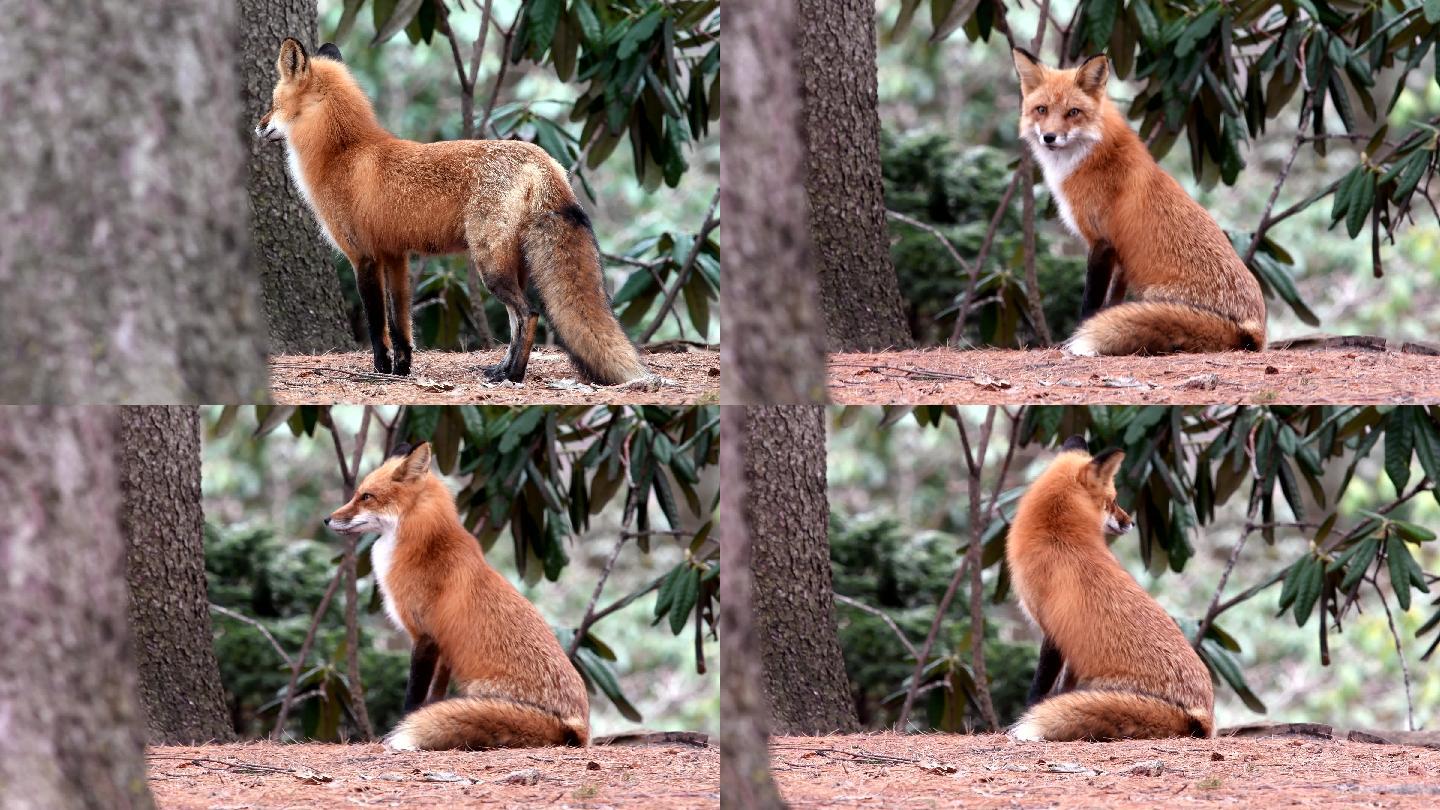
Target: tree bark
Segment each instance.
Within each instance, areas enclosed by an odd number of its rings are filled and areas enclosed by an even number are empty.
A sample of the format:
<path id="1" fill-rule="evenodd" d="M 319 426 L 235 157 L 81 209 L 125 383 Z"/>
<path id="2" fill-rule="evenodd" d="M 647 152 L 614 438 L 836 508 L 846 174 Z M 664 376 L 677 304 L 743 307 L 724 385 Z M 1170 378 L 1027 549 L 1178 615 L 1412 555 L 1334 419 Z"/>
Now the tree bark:
<path id="1" fill-rule="evenodd" d="M 121 499 L 120 526 L 127 543 L 127 578 L 130 594 L 130 623 L 135 640 L 140 692 L 151 744 L 185 744 L 234 739 L 215 655 L 203 555 L 199 418 L 194 408 L 153 406 L 120 408 L 118 454 Z"/>
<path id="2" fill-rule="evenodd" d="M 240 112 L 235 78 L 232 3 L 212 0 L 182 4 L 153 0 L 101 4 L 60 0 L 11 9 L 0 32 L 0 93 L 6 108 L 0 123 L 6 154 L 0 203 L 0 341 L 8 355 L 0 370 L 0 399 L 17 402 L 253 402 L 265 391 L 263 315 L 249 268 Z"/>
<path id="3" fill-rule="evenodd" d="M 818 734 L 853 731 L 859 728 L 837 635 L 829 551 L 824 412 L 819 406 L 747 408 L 744 438 L 745 518 L 753 539 L 753 601 L 763 669 L 762 683 L 769 703 L 771 728 L 782 734 Z"/>
<path id="4" fill-rule="evenodd" d="M 806 187 L 810 206 L 810 223 L 829 350 L 834 351 L 865 351 L 910 346 L 912 341 L 890 252 L 881 172 L 874 0 L 799 0 L 800 20 L 797 52 L 803 85 L 803 130 L 808 154 Z"/>
<path id="5" fill-rule="evenodd" d="M 825 398 L 824 336 L 816 306 L 819 290 L 812 265 L 804 182 L 804 148 L 800 134 L 799 81 L 794 62 L 794 7 L 788 0 L 735 0 L 727 9 L 721 104 L 725 146 L 721 163 L 722 226 L 729 253 L 722 307 L 725 337 L 721 347 L 726 402 L 738 404 L 823 402 Z"/>
<path id="6" fill-rule="evenodd" d="M 721 566 L 725 573 L 721 580 L 721 746 L 721 793 L 725 806 L 750 809 L 784 807 L 769 766 L 768 736 L 764 698 L 759 686 L 761 679 L 760 648 L 755 632 L 750 571 L 752 544 L 745 518 L 745 480 L 746 408 L 722 407 L 721 454 Z"/>
<path id="7" fill-rule="evenodd" d="M 0 526 L 0 635 L 7 645 L 0 662 L 0 805 L 64 808 L 150 808 L 143 755 L 144 738 L 126 617 L 125 546 L 118 521 L 119 498 L 114 456 L 114 413 L 106 408 L 7 408 L 0 419 Z"/>
<path id="8" fill-rule="evenodd" d="M 332 249 L 321 235 L 315 218 L 287 174 L 285 147 L 253 137 L 249 139 L 249 177 L 247 187 L 251 208 L 252 265 L 261 282 L 264 310 L 269 326 L 270 348 L 277 353 L 318 353 L 329 350 L 355 348 L 356 340 L 350 329 L 341 285 L 333 263 Z M 252 126 L 269 108 L 276 78 L 275 63 L 279 45 L 286 36 L 299 39 L 313 55 L 316 49 L 316 0 L 240 0 L 239 67 L 245 122 Z"/>

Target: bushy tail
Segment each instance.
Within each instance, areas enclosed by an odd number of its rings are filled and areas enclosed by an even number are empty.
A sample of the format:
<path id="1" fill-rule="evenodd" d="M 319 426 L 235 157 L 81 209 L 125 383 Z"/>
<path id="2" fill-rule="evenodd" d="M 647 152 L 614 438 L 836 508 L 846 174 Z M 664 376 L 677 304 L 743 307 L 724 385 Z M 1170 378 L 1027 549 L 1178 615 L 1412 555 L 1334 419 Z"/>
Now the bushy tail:
<path id="1" fill-rule="evenodd" d="M 1135 692 L 1082 689 L 1061 694 L 1034 705 L 1009 732 L 1014 738 L 1032 741 L 1044 740 L 1055 741 L 1139 739 L 1171 737 L 1210 737 L 1213 733 L 1213 719 L 1210 715 L 1187 710 L 1162 698 Z"/>
<path id="2" fill-rule="evenodd" d="M 430 750 L 537 747 L 565 745 L 586 746 L 589 738 L 588 727 L 583 719 L 565 720 L 537 706 L 494 697 L 480 696 L 459 696 L 430 703 L 408 714 L 385 739 L 388 746 L 401 750 Z"/>
<path id="3" fill-rule="evenodd" d="M 1084 356 L 1215 352 L 1237 350 L 1257 351 L 1265 347 L 1264 323 L 1239 322 L 1209 310 L 1181 303 L 1150 301 L 1122 303 L 1102 310 L 1083 322 L 1064 346 L 1069 353 Z"/>
<path id="4" fill-rule="evenodd" d="M 645 377 L 649 374 L 615 316 L 604 287 L 600 257 L 588 216 L 580 206 L 573 203 L 560 211 L 542 213 L 524 235 L 522 245 L 530 276 L 544 305 L 548 320 L 585 381 L 606 385 L 620 384 Z"/>

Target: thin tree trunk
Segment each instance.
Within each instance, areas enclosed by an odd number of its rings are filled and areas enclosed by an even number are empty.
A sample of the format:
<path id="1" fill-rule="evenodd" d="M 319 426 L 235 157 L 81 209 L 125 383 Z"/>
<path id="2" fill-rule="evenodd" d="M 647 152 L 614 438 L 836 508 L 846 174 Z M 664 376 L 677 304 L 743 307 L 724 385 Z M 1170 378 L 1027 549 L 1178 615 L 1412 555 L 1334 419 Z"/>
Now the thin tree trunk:
<path id="1" fill-rule="evenodd" d="M 735 0 L 728 6 L 721 85 L 725 150 L 722 156 L 721 204 L 728 255 L 721 309 L 725 335 L 721 350 L 726 402 L 736 404 L 821 402 L 825 400 L 824 338 L 817 308 L 819 289 L 812 266 L 804 176 L 804 149 L 800 133 L 799 79 L 794 62 L 794 6 L 787 0 Z"/>
<path id="2" fill-rule="evenodd" d="M 0 369 L 0 399 L 15 402 L 232 402 L 255 400 L 265 390 L 263 317 L 249 262 L 239 91 L 234 73 L 234 5 L 218 0 L 179 4 L 158 0 L 100 3 L 60 0 L 8 8 L 0 32 L 0 98 L 6 99 L 0 125 L 6 156 L 0 203 L 0 339 L 8 354 Z"/>
<path id="3" fill-rule="evenodd" d="M 7 645 L 0 662 L 0 803 L 7 807 L 68 808 L 151 808 L 143 757 L 144 733 L 126 616 L 125 545 L 119 522 L 120 499 L 114 458 L 115 412 L 99 408 L 7 408 L 0 412 L 0 526 L 0 635 Z"/>
<path id="4" fill-rule="evenodd" d="M 141 697 L 151 744 L 185 744 L 234 739 L 215 655 L 203 554 L 199 419 L 194 407 L 122 407 L 118 419 L 118 467 L 121 497 L 120 525 L 128 547 L 126 575 L 130 594 L 130 614 Z"/>
<path id="5" fill-rule="evenodd" d="M 810 223 L 829 350 L 858 351 L 910 346 L 912 341 L 890 253 L 881 173 L 874 0 L 799 0 L 798 62 L 803 83 L 804 133 L 808 159 L 806 184 L 810 207 Z"/>
<path id="6" fill-rule="evenodd" d="M 721 580 L 721 749 L 721 793 L 724 806 L 760 810 L 784 807 L 769 767 L 768 735 L 764 697 L 759 687 L 761 678 L 760 647 L 755 632 L 750 574 L 751 540 L 745 521 L 745 408 L 724 406 L 721 417 L 721 566 L 725 573 Z"/>
<path id="7" fill-rule="evenodd" d="M 784 734 L 819 734 L 857 730 L 858 724 L 837 633 L 829 552 L 824 409 L 818 406 L 746 407 L 744 461 L 746 490 L 745 517 L 752 536 L 753 549 L 750 569 L 755 585 L 752 598 L 763 669 L 762 684 L 771 709 L 770 726 Z"/>
<path id="8" fill-rule="evenodd" d="M 272 351 L 279 353 L 317 353 L 329 350 L 354 348 L 357 340 L 351 332 L 343 294 L 333 260 L 332 248 L 322 238 L 314 216 L 302 199 L 288 176 L 284 144 L 268 143 L 253 137 L 249 138 L 249 177 L 247 187 L 252 212 L 253 272 L 260 277 Z M 252 127 L 269 108 L 276 77 L 275 63 L 280 43 L 288 36 L 302 40 L 313 55 L 316 48 L 316 0 L 239 0 L 240 21 L 238 63 L 244 103 L 244 122 Z"/>

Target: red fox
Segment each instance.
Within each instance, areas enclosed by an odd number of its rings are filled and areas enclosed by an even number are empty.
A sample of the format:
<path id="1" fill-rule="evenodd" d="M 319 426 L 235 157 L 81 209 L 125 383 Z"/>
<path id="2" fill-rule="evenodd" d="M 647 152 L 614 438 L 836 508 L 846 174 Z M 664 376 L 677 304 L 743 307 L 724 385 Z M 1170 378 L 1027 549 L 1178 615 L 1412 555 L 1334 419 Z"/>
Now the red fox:
<path id="1" fill-rule="evenodd" d="M 1034 56 L 1017 47 L 1012 54 L 1023 92 L 1019 137 L 1029 145 L 1068 229 L 1087 242 L 1090 250 L 1079 328 L 1063 347 L 1069 353 L 1082 356 L 1259 350 L 1265 346 L 1266 312 L 1261 288 L 1214 219 L 1157 163 L 1106 93 L 1109 65 L 1105 56 L 1092 56 L 1074 70 L 1045 68 Z M 1127 289 L 1139 300 L 1124 303 Z"/>
<path id="2" fill-rule="evenodd" d="M 462 527 L 452 496 L 441 480 L 430 472 L 432 452 L 427 442 L 413 448 L 403 445 L 359 484 L 351 501 L 324 520 L 329 529 L 341 534 L 381 533 L 370 552 L 387 615 L 413 639 L 412 661 L 402 720 L 385 740 L 392 749 L 403 750 L 589 745 L 588 698 L 584 683 L 537 609 L 486 561 L 477 540 Z M 459 684 L 460 696 L 446 699 L 451 677 Z"/>
<path id="3" fill-rule="evenodd" d="M 474 140 L 422 144 L 394 137 L 379 124 L 370 104 L 332 43 L 322 46 L 312 60 L 298 40 L 287 38 L 280 47 L 272 106 L 256 126 L 259 137 L 286 145 L 290 175 L 315 215 L 327 240 L 352 262 L 364 305 L 376 372 L 408 375 L 412 356 L 411 299 L 408 253 L 436 255 L 469 251 L 487 288 L 507 307 L 512 340 L 503 362 L 485 369 L 486 379 L 520 382 L 524 377 L 538 317 L 527 300 L 526 289 L 533 284 L 559 339 L 586 381 L 610 385 L 648 378 L 648 372 L 615 318 L 604 286 L 599 253 L 589 218 L 569 186 L 566 173 L 540 146 L 514 140 Z"/>
<path id="4" fill-rule="evenodd" d="M 1022 496 L 1008 537 L 1006 555 L 1013 586 L 1023 607 L 1045 636 L 1027 711 L 1009 732 L 1016 739 L 1030 741 L 1104 740 L 1182 736 L 1210 737 L 1213 733 L 1213 685 L 1206 667 L 1171 617 L 1121 566 L 1106 545 L 1105 534 L 1122 534 L 1132 526 L 1129 516 L 1116 505 L 1114 477 L 1125 455 L 1112 449 L 1090 457 L 1080 436 L 1066 441 L 1063 451 Z M 1047 697 L 1059 679 L 1058 694 Z"/>

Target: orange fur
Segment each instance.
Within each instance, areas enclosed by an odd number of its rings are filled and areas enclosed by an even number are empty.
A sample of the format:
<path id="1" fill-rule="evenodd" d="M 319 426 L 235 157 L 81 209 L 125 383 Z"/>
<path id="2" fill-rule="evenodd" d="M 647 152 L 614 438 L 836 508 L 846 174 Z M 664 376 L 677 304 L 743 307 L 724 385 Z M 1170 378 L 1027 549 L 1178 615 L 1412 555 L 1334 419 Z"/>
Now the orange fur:
<path id="1" fill-rule="evenodd" d="M 431 450 L 423 443 L 404 456 L 389 459 L 361 482 L 352 500 L 325 521 L 338 532 L 382 531 L 371 553 L 388 614 L 417 643 L 432 641 L 438 646 L 440 664 L 428 686 L 429 702 L 403 719 L 387 740 L 395 747 L 427 749 L 589 744 L 588 697 L 582 680 L 538 610 L 486 561 L 477 540 L 462 526 L 451 495 L 441 480 L 430 472 Z M 451 677 L 459 684 L 460 696 L 442 700 Z"/>
<path id="2" fill-rule="evenodd" d="M 298 41 L 288 38 L 281 46 L 272 106 L 256 128 L 267 138 L 286 141 L 292 177 L 315 214 L 328 240 L 354 264 L 367 312 L 377 370 L 389 372 L 389 348 L 394 347 L 394 371 L 408 373 L 410 345 L 408 254 L 470 253 L 487 288 L 504 303 L 510 316 L 511 346 L 504 362 L 486 371 L 491 379 L 522 380 L 533 334 L 533 316 L 524 292 L 533 284 L 557 334 L 585 379 L 605 385 L 645 378 L 649 374 L 615 318 L 604 288 L 600 255 L 587 217 L 571 190 L 565 171 L 541 147 L 515 140 L 470 140 L 423 144 L 394 137 L 380 125 L 367 98 L 343 63 L 326 57 L 309 58 Z"/>
<path id="3" fill-rule="evenodd" d="M 1129 528 L 1129 518 L 1115 504 L 1114 476 L 1124 455 L 1117 452 L 1092 459 L 1086 452 L 1063 451 L 1022 497 L 1007 539 L 1007 561 L 1015 592 L 1024 607 L 1063 657 L 1069 690 L 1034 705 L 1011 731 L 1023 739 L 1072 740 L 1186 735 L 1209 736 L 1213 733 L 1213 686 L 1207 669 L 1171 617 L 1121 566 L 1106 545 L 1103 528 L 1108 522 L 1119 531 Z"/>
<path id="4" fill-rule="evenodd" d="M 1023 89 L 1020 135 L 1029 145 L 1068 227 L 1093 247 L 1108 240 L 1117 253 L 1113 293 L 1106 305 L 1120 304 L 1128 288 L 1143 303 L 1164 303 L 1165 307 L 1117 309 L 1103 321 L 1086 320 L 1066 345 L 1076 354 L 1113 354 L 1220 351 L 1264 348 L 1266 313 L 1262 290 L 1213 217 L 1158 165 L 1105 91 L 1110 69 L 1104 56 L 1093 57 L 1073 70 L 1049 69 L 1018 49 L 1013 58 Z"/>

